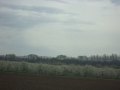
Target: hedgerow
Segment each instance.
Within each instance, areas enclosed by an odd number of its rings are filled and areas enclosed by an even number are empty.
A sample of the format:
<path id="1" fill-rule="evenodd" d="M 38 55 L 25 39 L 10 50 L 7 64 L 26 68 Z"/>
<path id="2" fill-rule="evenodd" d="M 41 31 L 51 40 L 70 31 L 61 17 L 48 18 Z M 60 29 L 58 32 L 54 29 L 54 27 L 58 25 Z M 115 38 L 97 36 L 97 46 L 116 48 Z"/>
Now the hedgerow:
<path id="1" fill-rule="evenodd" d="M 10 61 L 2 61 L 1 59 L 0 64 L 0 70 L 3 71 L 8 71 L 21 72 L 34 73 L 46 75 L 54 75 L 71 76 L 84 77 L 88 77 L 103 78 L 120 78 L 120 69 L 116 69 L 108 67 L 99 68 L 89 65 L 83 65 L 85 66 L 77 65 L 54 65 L 39 63 L 29 63 L 24 61 L 20 62 Z"/>

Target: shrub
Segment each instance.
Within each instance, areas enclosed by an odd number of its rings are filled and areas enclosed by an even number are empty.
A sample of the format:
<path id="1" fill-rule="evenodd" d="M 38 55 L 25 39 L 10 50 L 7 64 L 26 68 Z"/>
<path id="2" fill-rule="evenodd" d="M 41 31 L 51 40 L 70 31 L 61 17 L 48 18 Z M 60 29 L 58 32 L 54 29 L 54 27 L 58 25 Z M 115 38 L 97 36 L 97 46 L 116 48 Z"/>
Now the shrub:
<path id="1" fill-rule="evenodd" d="M 120 78 L 120 69 L 116 69 L 108 67 L 99 68 L 91 66 L 92 65 L 79 66 L 81 65 L 54 65 L 39 63 L 30 63 L 22 61 L 22 62 L 5 61 L 4 61 L 0 61 L 0 70 L 8 71 L 23 72 L 35 73 L 49 75 L 57 75 L 72 76 L 89 77 L 104 78 Z"/>

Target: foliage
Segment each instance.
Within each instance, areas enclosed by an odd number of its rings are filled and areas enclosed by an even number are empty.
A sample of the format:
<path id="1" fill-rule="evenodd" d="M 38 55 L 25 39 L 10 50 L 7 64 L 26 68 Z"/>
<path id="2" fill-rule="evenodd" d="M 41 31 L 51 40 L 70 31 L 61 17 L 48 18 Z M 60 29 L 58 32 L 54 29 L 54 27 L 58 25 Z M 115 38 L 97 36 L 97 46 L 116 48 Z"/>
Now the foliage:
<path id="1" fill-rule="evenodd" d="M 0 61 L 0 70 L 3 71 L 1 70 L 5 71 L 9 71 L 22 72 L 35 73 L 47 75 L 56 75 L 71 76 L 87 77 L 103 78 L 120 78 L 120 69 L 116 69 L 108 67 L 99 68 L 91 66 L 92 65 L 84 65 L 86 66 L 80 65 L 72 65 L 74 64 L 68 65 L 53 65 L 49 64 L 37 63 L 29 63 L 24 61 L 20 62 L 10 61 Z"/>
<path id="2" fill-rule="evenodd" d="M 16 59 L 16 55 L 14 54 L 6 54 L 5 57 L 6 60 L 15 60 Z"/>
<path id="3" fill-rule="evenodd" d="M 64 60 L 66 57 L 66 55 L 59 55 L 55 58 L 62 60 Z"/>
<path id="4" fill-rule="evenodd" d="M 116 54 L 106 55 L 106 54 L 99 56 L 101 55 L 92 55 L 88 57 L 84 55 L 85 56 L 81 56 L 81 55 L 76 58 L 77 57 L 69 57 L 65 55 L 59 55 L 56 57 L 55 57 L 39 56 L 35 54 L 30 54 L 26 56 L 17 56 L 14 54 L 8 54 L 4 55 L 0 55 L 0 60 L 15 61 L 22 61 L 36 63 L 40 63 L 38 62 L 42 63 L 46 63 L 53 64 L 62 65 L 67 64 L 68 66 L 68 64 L 83 65 L 90 65 L 98 67 L 102 67 L 107 66 L 117 69 L 120 69 L 120 56 L 119 56 Z"/>

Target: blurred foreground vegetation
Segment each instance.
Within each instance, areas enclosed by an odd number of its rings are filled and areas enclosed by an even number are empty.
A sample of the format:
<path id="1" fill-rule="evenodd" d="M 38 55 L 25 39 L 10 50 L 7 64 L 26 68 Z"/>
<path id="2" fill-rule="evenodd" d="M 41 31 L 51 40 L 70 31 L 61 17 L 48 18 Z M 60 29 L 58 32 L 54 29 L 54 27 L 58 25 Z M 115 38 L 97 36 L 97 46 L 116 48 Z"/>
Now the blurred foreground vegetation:
<path id="1" fill-rule="evenodd" d="M 20 61 L 19 62 L 23 61 L 33 63 L 42 63 L 56 65 L 72 65 L 70 64 L 79 65 L 89 65 L 100 68 L 104 67 L 108 67 L 116 69 L 120 69 L 120 55 L 115 54 L 107 55 L 106 54 L 99 56 L 101 55 L 92 55 L 88 57 L 89 56 L 81 56 L 81 55 L 77 57 L 69 57 L 65 55 L 59 55 L 55 57 L 41 56 L 39 56 L 35 54 L 31 54 L 24 56 L 17 56 L 14 54 L 8 54 L 4 55 L 0 55 L 0 60 L 9 61 L 18 61 L 16 62 Z"/>
<path id="2" fill-rule="evenodd" d="M 50 75 L 68 76 L 86 77 L 101 78 L 107 78 L 120 79 L 120 69 L 117 69 L 105 66 L 106 67 L 96 67 L 89 65 L 80 65 L 68 64 L 70 65 L 62 64 L 57 65 L 59 64 L 54 65 L 56 64 L 52 65 L 54 64 L 37 63 L 31 63 L 23 61 L 19 62 L 15 61 L 8 61 L 0 60 L 0 71 L 9 71 L 18 72 L 33 73 L 37 74 Z"/>

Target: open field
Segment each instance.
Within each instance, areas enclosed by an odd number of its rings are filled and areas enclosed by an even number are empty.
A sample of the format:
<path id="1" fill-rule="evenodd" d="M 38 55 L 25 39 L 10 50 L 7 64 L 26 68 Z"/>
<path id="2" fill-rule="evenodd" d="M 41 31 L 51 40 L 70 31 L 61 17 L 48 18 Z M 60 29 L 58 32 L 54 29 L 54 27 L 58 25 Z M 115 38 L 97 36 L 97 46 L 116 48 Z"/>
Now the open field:
<path id="1" fill-rule="evenodd" d="M 52 76 L 44 76 L 32 74 L 22 74 L 6 72 L 0 72 L 0 90 L 120 90 L 120 80 L 116 80 L 100 79 L 84 78 L 68 77 Z"/>

